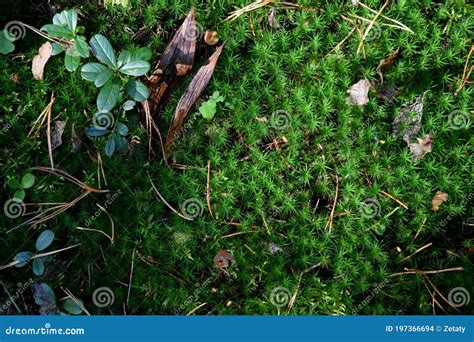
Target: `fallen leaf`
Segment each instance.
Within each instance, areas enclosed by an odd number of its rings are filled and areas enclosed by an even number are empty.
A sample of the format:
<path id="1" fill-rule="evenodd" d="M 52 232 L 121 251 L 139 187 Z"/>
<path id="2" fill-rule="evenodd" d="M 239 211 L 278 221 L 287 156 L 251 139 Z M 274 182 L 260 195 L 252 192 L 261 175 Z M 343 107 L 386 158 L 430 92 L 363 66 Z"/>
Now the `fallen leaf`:
<path id="1" fill-rule="evenodd" d="M 381 84 L 383 85 L 377 87 L 376 96 L 378 98 L 390 103 L 395 99 L 398 94 L 398 89 L 396 85 L 394 84 Z"/>
<path id="2" fill-rule="evenodd" d="M 18 75 L 19 74 L 14 74 L 11 76 L 11 80 L 16 84 L 19 84 L 20 83 L 20 79 Z"/>
<path id="3" fill-rule="evenodd" d="M 433 138 L 431 134 L 428 134 L 422 138 L 418 138 L 416 143 L 409 143 L 408 146 L 410 149 L 411 154 L 414 161 L 417 161 L 424 157 L 426 154 L 432 151 L 432 146 Z"/>
<path id="4" fill-rule="evenodd" d="M 52 52 L 52 45 L 48 42 L 46 42 L 40 47 L 38 55 L 35 56 L 32 62 L 32 71 L 34 78 L 38 80 L 42 80 L 43 78 L 44 67 L 51 56 Z"/>
<path id="5" fill-rule="evenodd" d="M 51 135 L 51 146 L 52 150 L 54 150 L 58 147 L 62 145 L 62 137 L 66 124 L 67 121 L 56 121 L 55 124 L 55 128 Z"/>
<path id="6" fill-rule="evenodd" d="M 226 251 L 222 249 L 219 251 L 214 258 L 214 262 L 213 266 L 216 268 L 228 268 L 229 266 L 229 262 L 233 260 L 234 258 L 231 254 Z"/>
<path id="7" fill-rule="evenodd" d="M 408 144 L 414 140 L 419 131 L 421 127 L 422 116 L 423 112 L 423 103 L 426 92 L 421 95 L 417 97 L 413 103 L 403 105 L 400 113 L 395 119 L 392 126 L 393 130 L 393 137 L 401 137 Z"/>
<path id="8" fill-rule="evenodd" d="M 184 75 L 191 70 L 193 66 L 196 46 L 197 32 L 194 9 L 188 13 L 186 18 L 178 30 L 175 34 L 165 50 L 152 75 L 148 79 L 147 86 L 149 87 L 150 95 L 148 100 L 150 108 L 150 112 L 152 116 L 156 115 L 161 105 L 167 97 L 171 89 L 178 85 Z"/>
<path id="9" fill-rule="evenodd" d="M 204 40 L 206 44 L 212 46 L 216 45 L 219 42 L 218 33 L 219 32 L 207 30 L 209 31 L 206 31 L 204 36 Z"/>
<path id="10" fill-rule="evenodd" d="M 283 249 L 279 246 L 273 243 L 269 243 L 268 245 L 268 249 L 271 254 L 275 254 L 278 253 L 283 252 Z"/>
<path id="11" fill-rule="evenodd" d="M 270 27 L 277 29 L 281 27 L 280 26 L 276 17 L 276 12 L 275 8 L 272 7 L 269 11 L 268 14 L 268 19 Z"/>
<path id="12" fill-rule="evenodd" d="M 368 98 L 368 94 L 370 86 L 370 82 L 366 79 L 362 79 L 355 84 L 350 87 L 347 92 L 350 95 L 347 99 L 350 104 L 355 105 L 363 105 L 367 104 L 369 100 Z"/>
<path id="13" fill-rule="evenodd" d="M 71 150 L 74 154 L 75 153 L 79 150 L 81 142 L 81 140 L 76 131 L 73 122 L 71 130 L 71 143 L 72 147 Z"/>
<path id="14" fill-rule="evenodd" d="M 448 195 L 447 193 L 438 191 L 435 195 L 432 200 L 432 204 L 433 206 L 431 210 L 434 211 L 440 210 L 439 209 L 440 205 L 446 201 L 447 201 L 448 197 Z"/>
<path id="15" fill-rule="evenodd" d="M 399 48 L 396 48 L 398 49 L 391 53 L 389 57 L 380 61 L 379 64 L 376 69 L 376 73 L 378 74 L 381 79 L 381 80 L 382 85 L 384 81 L 383 76 L 383 71 L 387 69 L 391 66 L 398 55 L 399 53 Z"/>
<path id="16" fill-rule="evenodd" d="M 173 144 L 175 136 L 182 128 L 187 118 L 187 115 L 191 108 L 202 94 L 204 90 L 207 86 L 214 72 L 216 64 L 219 58 L 225 44 L 223 44 L 211 55 L 206 64 L 201 67 L 195 75 L 179 102 L 176 108 L 169 128 L 165 145 L 165 152 L 169 151 L 169 150 Z"/>

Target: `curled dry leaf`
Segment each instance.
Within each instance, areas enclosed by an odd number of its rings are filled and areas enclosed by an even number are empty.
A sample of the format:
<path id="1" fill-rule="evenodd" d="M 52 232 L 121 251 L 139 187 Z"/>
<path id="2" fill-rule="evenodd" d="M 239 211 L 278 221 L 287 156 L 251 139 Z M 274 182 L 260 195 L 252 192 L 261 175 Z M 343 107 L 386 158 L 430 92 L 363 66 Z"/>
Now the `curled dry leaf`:
<path id="1" fill-rule="evenodd" d="M 447 201 L 448 197 L 448 195 L 447 193 L 438 191 L 435 195 L 432 200 L 432 204 L 433 206 L 431 210 L 434 211 L 440 210 L 439 209 L 440 205 L 446 201 Z"/>
<path id="2" fill-rule="evenodd" d="M 219 41 L 218 34 L 219 33 L 215 31 L 207 30 L 204 36 L 204 40 L 206 44 L 212 46 L 216 45 Z"/>
<path id="3" fill-rule="evenodd" d="M 74 124 L 73 122 L 71 130 L 71 146 L 72 144 L 71 152 L 76 153 L 79 149 L 80 148 L 81 140 L 75 129 Z"/>
<path id="4" fill-rule="evenodd" d="M 418 138 L 416 143 L 409 143 L 408 146 L 410 149 L 411 154 L 414 161 L 417 161 L 424 157 L 426 154 L 432 151 L 432 146 L 433 138 L 431 134 L 428 134 L 422 138 Z"/>
<path id="5" fill-rule="evenodd" d="M 62 137 L 66 124 L 67 121 L 56 121 L 55 124 L 55 128 L 51 135 L 51 145 L 52 150 L 54 150 L 58 147 L 62 145 Z"/>
<path id="6" fill-rule="evenodd" d="M 421 127 L 422 116 L 423 112 L 423 103 L 426 92 L 421 95 L 417 97 L 413 103 L 403 105 L 400 113 L 395 119 L 392 126 L 393 130 L 393 137 L 401 137 L 408 144 L 414 140 L 419 131 Z"/>
<path id="7" fill-rule="evenodd" d="M 48 42 L 46 42 L 40 47 L 38 55 L 35 56 L 32 62 L 32 71 L 34 78 L 38 80 L 42 80 L 43 78 L 44 67 L 51 56 L 52 52 L 52 45 Z"/>
<path id="8" fill-rule="evenodd" d="M 380 61 L 379 64 L 376 69 L 376 72 L 379 76 L 381 80 L 382 85 L 384 81 L 383 76 L 383 71 L 387 69 L 391 66 L 398 55 L 399 53 L 399 48 L 396 48 L 398 49 L 391 53 L 389 57 Z"/>
<path id="9" fill-rule="evenodd" d="M 148 80 L 147 84 L 149 88 L 150 92 L 149 100 L 150 112 L 152 116 L 156 115 L 160 106 L 167 97 L 171 89 L 175 87 L 186 73 L 190 71 L 193 67 L 196 46 L 197 32 L 194 10 L 191 10 L 182 24 L 171 40 L 164 52 L 154 71 Z"/>
<path id="10" fill-rule="evenodd" d="M 367 104 L 369 100 L 368 97 L 368 93 L 371 85 L 369 81 L 366 79 L 362 79 L 355 84 L 350 87 L 347 92 L 350 95 L 347 99 L 350 104 L 355 105 L 363 105 Z"/>
<path id="11" fill-rule="evenodd" d="M 232 255 L 223 249 L 221 249 L 216 255 L 214 258 L 214 261 L 213 266 L 216 268 L 228 268 L 229 266 L 229 262 L 233 260 L 234 258 Z"/>
<path id="12" fill-rule="evenodd" d="M 281 27 L 280 26 L 276 17 L 276 12 L 275 8 L 271 7 L 268 13 L 268 19 L 270 27 L 277 29 Z"/>
<path id="13" fill-rule="evenodd" d="M 181 130 L 187 118 L 187 115 L 191 108 L 202 94 L 204 90 L 207 86 L 214 72 L 216 64 L 219 58 L 225 44 L 223 44 L 211 55 L 206 64 L 201 67 L 196 74 L 181 98 L 177 106 L 169 128 L 165 145 L 165 152 L 168 152 L 171 147 L 172 146 L 177 133 Z"/>

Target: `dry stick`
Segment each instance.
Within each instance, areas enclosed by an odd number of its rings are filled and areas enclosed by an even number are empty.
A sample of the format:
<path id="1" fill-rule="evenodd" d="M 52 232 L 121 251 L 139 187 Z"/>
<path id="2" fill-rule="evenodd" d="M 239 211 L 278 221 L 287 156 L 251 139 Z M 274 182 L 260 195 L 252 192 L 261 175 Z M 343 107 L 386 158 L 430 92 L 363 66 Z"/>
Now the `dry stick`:
<path id="1" fill-rule="evenodd" d="M 363 41 L 363 37 L 362 32 L 357 24 L 352 19 L 348 18 L 343 15 L 341 15 L 342 18 L 352 24 L 356 29 L 361 39 L 361 41 Z M 366 47 L 362 46 L 363 55 L 364 59 L 366 59 L 366 55 L 365 48 Z"/>
<path id="2" fill-rule="evenodd" d="M 415 33 L 412 30 L 402 23 L 398 21 L 388 17 L 380 13 L 380 17 L 381 17 L 392 22 L 397 24 L 405 28 L 405 30 L 413 34 Z M 377 11 L 371 8 L 363 3 L 359 1 L 358 0 L 358 4 L 360 4 L 360 5 L 368 10 L 373 13 L 375 14 L 379 13 Z"/>
<path id="3" fill-rule="evenodd" d="M 388 193 L 384 191 L 382 191 L 380 192 L 389 198 L 393 200 L 406 209 L 408 209 L 408 206 Z"/>
<path id="4" fill-rule="evenodd" d="M 81 301 L 78 300 L 69 289 L 62 287 L 60 288 L 65 292 L 68 297 L 76 303 L 86 315 L 91 316 L 90 314 Z"/>
<path id="5" fill-rule="evenodd" d="M 433 243 L 429 243 L 425 245 L 426 246 L 421 247 L 418 249 L 413 253 L 408 256 L 402 260 L 401 261 L 402 264 L 404 262 L 418 253 L 424 250 L 425 249 L 429 248 Z"/>
<path id="6" fill-rule="evenodd" d="M 474 68 L 472 65 L 466 77 L 466 74 L 468 65 L 471 55 L 474 50 L 474 45 L 473 43 L 469 52 L 465 63 L 460 87 L 458 88 L 454 94 L 456 97 L 459 92 L 460 92 L 467 82 L 470 76 L 470 75 Z"/>
<path id="7" fill-rule="evenodd" d="M 153 189 L 162 202 L 170 209 L 176 214 L 182 218 L 189 221 L 193 221 L 193 219 L 182 214 L 171 206 L 164 198 L 159 192 L 155 185 L 154 184 L 149 173 L 147 172 L 148 175 Z"/>
<path id="8" fill-rule="evenodd" d="M 52 148 L 51 135 L 51 118 L 52 106 L 50 106 L 48 111 L 47 112 L 47 137 L 48 151 L 51 167 L 53 169 L 54 169 L 54 165 Z M 52 93 L 51 98 L 51 102 L 55 101 L 54 100 L 54 96 Z"/>
<path id="9" fill-rule="evenodd" d="M 341 46 L 343 45 L 346 40 L 350 38 L 350 37 L 356 30 L 355 26 L 346 36 L 343 40 L 341 40 L 333 49 L 332 48 L 328 54 L 326 54 L 316 66 L 316 67 L 320 65 L 322 61 L 330 55 L 335 51 Z"/>
<path id="10" fill-rule="evenodd" d="M 336 177 L 336 193 L 334 201 L 332 210 L 330 215 L 329 222 L 329 228 L 328 232 L 331 233 L 332 231 L 333 222 L 334 218 L 334 214 L 337 202 L 339 190 L 339 180 L 337 174 Z"/>
<path id="11" fill-rule="evenodd" d="M 423 275 L 436 292 L 437 293 L 438 293 L 443 300 L 449 305 L 457 311 L 460 312 L 460 310 L 450 301 L 443 295 L 441 291 L 439 291 L 437 287 L 432 283 L 428 276 L 424 275 Z"/>
<path id="12" fill-rule="evenodd" d="M 427 271 L 412 269 L 405 268 L 405 272 L 403 272 L 394 273 L 386 277 L 390 278 L 402 275 L 413 274 L 433 274 L 449 272 L 458 271 L 462 271 L 465 269 L 462 267 L 453 267 L 455 268 L 450 268 L 439 270 L 429 270 Z"/>
<path id="13" fill-rule="evenodd" d="M 211 162 L 212 161 L 208 160 L 208 167 L 207 178 L 206 197 L 208 209 L 211 216 L 213 219 L 213 215 L 211 207 L 211 197 L 210 182 L 211 166 Z"/>
<path id="14" fill-rule="evenodd" d="M 427 220 L 427 217 L 424 217 L 424 218 L 420 226 L 420 227 L 417 232 L 414 238 L 413 237 L 413 241 L 418 237 Z"/>
<path id="15" fill-rule="evenodd" d="M 127 308 L 129 305 L 129 301 L 131 292 L 131 288 L 133 276 L 134 268 L 134 262 L 136 249 L 134 247 L 132 254 L 132 258 L 131 267 L 129 283 L 128 288 L 127 299 L 126 304 L 127 302 Z"/>
<path id="16" fill-rule="evenodd" d="M 406 31 L 411 32 L 411 30 L 410 30 L 405 27 L 397 25 L 384 23 L 378 23 L 378 25 L 387 27 L 396 28 Z M 365 22 L 371 22 L 371 20 L 361 16 L 355 14 L 349 13 L 348 14 L 348 15 L 355 18 Z"/>
<path id="17" fill-rule="evenodd" d="M 76 227 L 77 230 L 87 231 L 96 232 L 104 235 L 105 236 L 113 243 L 112 237 L 108 235 L 108 234 L 103 231 L 96 229 L 80 227 Z"/>
<path id="18" fill-rule="evenodd" d="M 195 308 L 190 311 L 186 316 L 190 316 L 192 315 L 198 310 L 204 306 L 208 304 L 207 303 L 203 303 L 201 304 Z"/>
<path id="19" fill-rule="evenodd" d="M 389 1 L 390 0 L 386 0 L 386 1 L 379 11 L 377 13 L 372 19 L 365 32 L 360 43 L 359 44 L 357 51 L 357 55 L 360 51 L 360 50 L 364 43 L 375 22 L 386 7 L 388 5 Z"/>
<path id="20" fill-rule="evenodd" d="M 33 260 L 36 259 L 55 254 L 80 246 L 82 244 L 78 244 L 71 246 L 61 249 L 49 252 L 37 254 L 31 257 L 29 260 Z M 20 261 L 14 261 L 2 266 L 0 266 L 0 270 L 6 269 L 10 267 L 14 266 L 22 262 Z"/>

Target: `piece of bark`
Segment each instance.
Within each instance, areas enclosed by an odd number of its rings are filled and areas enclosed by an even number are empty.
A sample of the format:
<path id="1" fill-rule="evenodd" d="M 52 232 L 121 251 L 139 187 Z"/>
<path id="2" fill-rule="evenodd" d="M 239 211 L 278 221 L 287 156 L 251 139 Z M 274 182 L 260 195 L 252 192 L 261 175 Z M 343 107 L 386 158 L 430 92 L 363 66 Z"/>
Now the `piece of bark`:
<path id="1" fill-rule="evenodd" d="M 62 145 L 62 137 L 66 124 L 67 121 L 56 121 L 55 124 L 55 128 L 51 135 L 51 141 L 52 147 L 51 145 L 52 150 L 54 150 L 58 147 Z"/>
<path id="2" fill-rule="evenodd" d="M 199 97 L 200 97 L 207 86 L 214 72 L 216 64 L 220 56 L 225 44 L 222 44 L 211 56 L 208 60 L 207 63 L 200 68 L 192 80 L 179 102 L 175 110 L 175 112 L 169 128 L 165 145 L 165 152 L 168 152 L 172 145 L 177 134 L 181 129 L 186 121 L 188 113 Z"/>
<path id="3" fill-rule="evenodd" d="M 424 103 L 424 98 L 427 92 L 424 92 L 423 94 L 417 97 L 413 103 L 403 105 L 399 115 L 395 118 L 392 125 L 394 137 L 400 137 L 408 144 L 413 142 L 421 127 L 421 124 L 423 112 Z"/>
<path id="4" fill-rule="evenodd" d="M 198 33 L 196 25 L 194 8 L 188 14 L 183 23 L 175 34 L 165 50 L 152 75 L 148 78 L 147 85 L 149 89 L 150 95 L 148 100 L 152 117 L 156 115 L 159 110 L 160 106 L 166 99 L 171 89 L 175 87 L 179 82 L 192 68 L 194 61 L 196 46 L 196 42 Z"/>

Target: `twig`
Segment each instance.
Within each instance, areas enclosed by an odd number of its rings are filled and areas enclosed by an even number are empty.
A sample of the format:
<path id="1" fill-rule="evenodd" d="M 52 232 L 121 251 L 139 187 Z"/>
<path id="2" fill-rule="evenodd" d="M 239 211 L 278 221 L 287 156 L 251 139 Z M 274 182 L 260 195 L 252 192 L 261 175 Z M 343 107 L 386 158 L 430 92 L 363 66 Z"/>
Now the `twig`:
<path id="1" fill-rule="evenodd" d="M 462 89 L 468 81 L 472 72 L 474 69 L 474 65 L 472 66 L 466 76 L 467 69 L 471 55 L 474 50 L 474 45 L 473 43 L 469 52 L 465 63 L 462 77 L 461 81 L 461 85 L 459 87 L 455 92 L 454 95 L 457 96 L 458 94 Z"/>
<path id="2" fill-rule="evenodd" d="M 361 42 L 360 42 L 357 50 L 357 54 L 359 53 L 365 41 L 375 22 L 389 3 L 389 0 L 386 0 L 384 4 L 372 19 L 367 28 L 362 38 Z"/>
<path id="3" fill-rule="evenodd" d="M 212 161 L 208 160 L 208 167 L 207 178 L 206 197 L 208 209 L 211 216 L 212 218 L 213 216 L 213 215 L 211 207 L 211 195 L 210 182 L 211 166 L 211 162 Z"/>
<path id="4" fill-rule="evenodd" d="M 81 301 L 78 300 L 69 289 L 61 287 L 61 289 L 65 292 L 68 297 L 76 303 L 87 316 L 91 316 L 90 314 Z"/>
<path id="5" fill-rule="evenodd" d="M 404 272 L 393 273 L 393 274 L 386 276 L 389 278 L 395 277 L 397 276 L 411 274 L 433 274 L 458 271 L 462 271 L 465 269 L 462 267 L 453 267 L 455 268 L 450 268 L 439 270 L 429 270 L 427 271 L 412 269 L 405 268 Z"/>
<path id="6" fill-rule="evenodd" d="M 48 151 L 51 167 L 53 169 L 54 169 L 54 165 L 52 148 L 51 135 L 51 119 L 52 105 L 50 105 L 48 110 L 47 113 L 47 137 Z M 52 94 L 50 103 L 53 103 L 54 101 L 54 94 Z"/>
<path id="7" fill-rule="evenodd" d="M 134 247 L 132 254 L 132 258 L 130 275 L 128 289 L 127 295 L 127 299 L 126 304 L 127 302 L 127 308 L 129 305 L 129 301 L 131 293 L 132 283 L 134 269 L 134 265 L 135 253 L 136 249 Z"/>
<path id="8" fill-rule="evenodd" d="M 416 251 L 408 256 L 402 260 L 401 259 L 401 263 L 405 263 L 404 262 L 418 253 L 424 250 L 425 249 L 429 248 L 433 243 L 429 243 L 425 245 L 416 250 Z"/>
<path id="9" fill-rule="evenodd" d="M 393 200 L 406 209 L 408 209 L 408 206 L 388 193 L 384 191 L 382 191 L 380 192 L 389 198 Z"/>
<path id="10" fill-rule="evenodd" d="M 331 233 L 332 231 L 334 216 L 334 214 L 337 202 L 339 190 L 339 180 L 337 174 L 336 176 L 336 194 L 334 199 L 333 206 L 330 216 L 329 221 L 329 228 L 328 232 Z"/>
<path id="11" fill-rule="evenodd" d="M 186 316 L 190 316 L 192 315 L 198 310 L 206 305 L 207 305 L 207 303 L 203 303 L 201 304 L 195 308 L 190 311 Z"/>
<path id="12" fill-rule="evenodd" d="M 424 217 L 424 218 L 420 226 L 420 227 L 417 232 L 414 238 L 413 237 L 413 241 L 418 237 L 427 220 L 427 217 Z"/>

